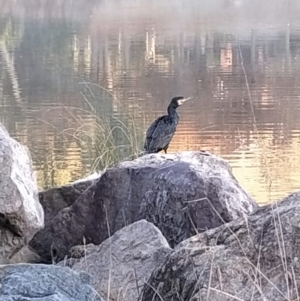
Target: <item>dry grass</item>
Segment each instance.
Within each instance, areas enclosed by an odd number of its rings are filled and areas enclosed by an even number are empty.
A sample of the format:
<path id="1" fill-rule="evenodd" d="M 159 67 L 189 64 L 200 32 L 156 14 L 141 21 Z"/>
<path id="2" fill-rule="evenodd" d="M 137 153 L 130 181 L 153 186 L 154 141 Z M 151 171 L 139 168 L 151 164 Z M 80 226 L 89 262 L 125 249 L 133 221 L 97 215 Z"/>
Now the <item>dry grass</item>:
<path id="1" fill-rule="evenodd" d="M 84 103 L 82 107 L 62 106 L 57 106 L 47 110 L 43 115 L 58 113 L 61 119 L 65 119 L 66 128 L 60 132 L 54 123 L 44 120 L 40 120 L 49 125 L 57 131 L 60 141 L 75 141 L 82 154 L 85 154 L 85 161 L 90 160 L 87 164 L 90 168 L 89 173 L 101 170 L 102 171 L 119 162 L 126 159 L 133 159 L 137 157 L 141 151 L 144 136 L 145 120 L 143 125 L 137 125 L 135 119 L 130 112 L 125 113 L 127 108 L 113 96 L 114 95 L 99 85 L 85 82 L 80 82 L 85 88 L 81 93 Z M 113 112 L 111 109 L 112 103 L 117 104 L 118 110 Z M 145 115 L 142 111 L 136 108 L 139 115 Z M 96 88 L 98 92 L 92 91 Z"/>
<path id="2" fill-rule="evenodd" d="M 286 294 L 280 290 L 272 280 L 268 278 L 260 268 L 261 250 L 261 240 L 259 247 L 257 261 L 257 265 L 254 265 L 247 255 L 242 243 L 235 232 L 231 227 L 229 223 L 226 223 L 214 207 L 208 198 L 202 198 L 191 202 L 203 201 L 207 201 L 210 205 L 215 214 L 216 214 L 230 232 L 237 242 L 243 254 L 246 261 L 253 269 L 254 275 L 248 275 L 253 285 L 260 294 L 263 301 L 272 301 L 274 300 L 267 299 L 263 292 L 263 287 L 261 282 L 261 278 L 267 281 L 277 293 L 282 296 L 282 300 L 291 301 L 300 301 L 299 295 L 297 281 L 293 266 L 288 267 L 287 259 L 287 255 L 285 247 L 285 241 L 282 226 L 281 218 L 278 209 L 278 205 L 276 201 L 274 204 L 274 208 L 272 208 L 273 220 L 275 228 L 276 238 L 277 245 L 278 245 L 281 262 L 282 270 L 286 283 Z M 245 301 L 244 299 L 229 293 L 224 290 L 222 284 L 220 289 L 211 286 L 211 280 L 214 264 L 215 250 L 212 254 L 212 258 L 210 270 L 210 278 L 209 276 L 206 300 L 209 300 L 210 290 L 218 293 L 233 300 Z M 248 226 L 248 220 L 247 216 L 244 216 L 246 226 L 249 235 L 251 231 Z M 294 298 L 293 293 L 289 288 L 293 285 L 295 289 L 296 298 Z M 200 236 L 196 228 L 194 228 L 197 236 Z M 254 290 L 250 301 L 257 299 L 253 299 Z M 250 234 L 248 239 L 252 240 Z M 252 241 L 253 246 L 256 245 Z M 195 227 L 192 221 L 191 224 Z M 291 271 L 288 271 L 290 267 Z"/>

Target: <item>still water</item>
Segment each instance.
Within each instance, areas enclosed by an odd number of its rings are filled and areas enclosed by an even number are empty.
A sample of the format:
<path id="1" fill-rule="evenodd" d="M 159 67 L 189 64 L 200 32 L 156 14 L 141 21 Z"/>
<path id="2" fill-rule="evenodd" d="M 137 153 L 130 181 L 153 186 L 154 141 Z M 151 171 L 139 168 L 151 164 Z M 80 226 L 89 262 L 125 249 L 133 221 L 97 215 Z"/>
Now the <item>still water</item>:
<path id="1" fill-rule="evenodd" d="M 135 0 L 90 1 L 82 0 L 46 1 L 36 0 L 20 1 L 0 0 L 0 120 L 6 127 L 11 135 L 30 149 L 40 189 L 65 184 L 138 153 L 142 146 L 146 129 L 153 120 L 164 113 L 171 97 L 176 95 L 193 96 L 193 100 L 179 108 L 180 121 L 177 132 L 170 145 L 169 152 L 185 150 L 205 150 L 227 159 L 236 177 L 244 188 L 261 204 L 276 200 L 300 188 L 300 23 L 299 19 L 300 7 L 297 0 L 264 1 L 228 0 L 181 1 Z"/>

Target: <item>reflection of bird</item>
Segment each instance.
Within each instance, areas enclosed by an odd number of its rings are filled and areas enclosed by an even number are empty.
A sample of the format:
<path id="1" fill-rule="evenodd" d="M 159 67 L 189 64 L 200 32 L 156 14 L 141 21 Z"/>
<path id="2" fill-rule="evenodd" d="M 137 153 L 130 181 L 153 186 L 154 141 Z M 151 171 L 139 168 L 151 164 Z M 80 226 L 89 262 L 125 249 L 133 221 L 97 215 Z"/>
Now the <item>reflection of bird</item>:
<path id="1" fill-rule="evenodd" d="M 181 105 L 185 102 L 191 98 L 185 98 L 180 96 L 178 97 L 174 97 L 171 101 L 169 105 L 167 110 L 169 114 L 160 117 L 153 122 L 150 126 L 147 131 L 146 136 L 144 147 L 144 151 L 147 153 L 156 153 L 162 150 L 166 153 L 170 142 L 176 130 L 177 125 L 179 121 L 179 117 L 176 111 L 176 108 Z"/>

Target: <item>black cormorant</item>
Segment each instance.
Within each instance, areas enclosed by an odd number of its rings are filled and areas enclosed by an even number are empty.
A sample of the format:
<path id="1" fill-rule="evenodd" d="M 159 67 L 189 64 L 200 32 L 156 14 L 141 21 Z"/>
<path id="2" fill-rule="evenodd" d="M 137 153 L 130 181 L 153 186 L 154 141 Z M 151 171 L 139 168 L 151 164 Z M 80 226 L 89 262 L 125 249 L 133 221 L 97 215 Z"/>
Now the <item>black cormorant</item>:
<path id="1" fill-rule="evenodd" d="M 176 111 L 177 107 L 181 105 L 185 102 L 191 98 L 185 98 L 181 96 L 173 98 L 170 103 L 167 110 L 168 114 L 160 117 L 153 122 L 150 126 L 147 131 L 146 136 L 144 147 L 144 152 L 149 153 L 157 153 L 163 149 L 166 153 L 172 138 L 176 130 L 177 125 L 179 121 L 179 117 Z"/>

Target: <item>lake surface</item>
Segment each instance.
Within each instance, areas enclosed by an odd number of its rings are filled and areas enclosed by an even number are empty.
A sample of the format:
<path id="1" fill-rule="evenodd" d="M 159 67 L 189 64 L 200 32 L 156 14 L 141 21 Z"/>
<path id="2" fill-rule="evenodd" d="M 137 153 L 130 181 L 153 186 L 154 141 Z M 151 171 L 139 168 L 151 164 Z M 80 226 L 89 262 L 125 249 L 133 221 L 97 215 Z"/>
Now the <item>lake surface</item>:
<path id="1" fill-rule="evenodd" d="M 35 0 L 21 1 L 0 0 L 0 119 L 11 135 L 30 149 L 40 189 L 65 184 L 115 163 L 138 153 L 142 147 L 146 129 L 155 118 L 164 114 L 171 98 L 176 95 L 193 96 L 191 100 L 178 109 L 180 120 L 177 131 L 170 145 L 169 152 L 188 150 L 206 150 L 227 160 L 240 184 L 261 204 L 277 200 L 300 188 L 300 5 L 297 0 L 263 1 L 234 0 L 180 1 L 135 0 L 89 1 L 82 0 L 46 1 Z"/>

